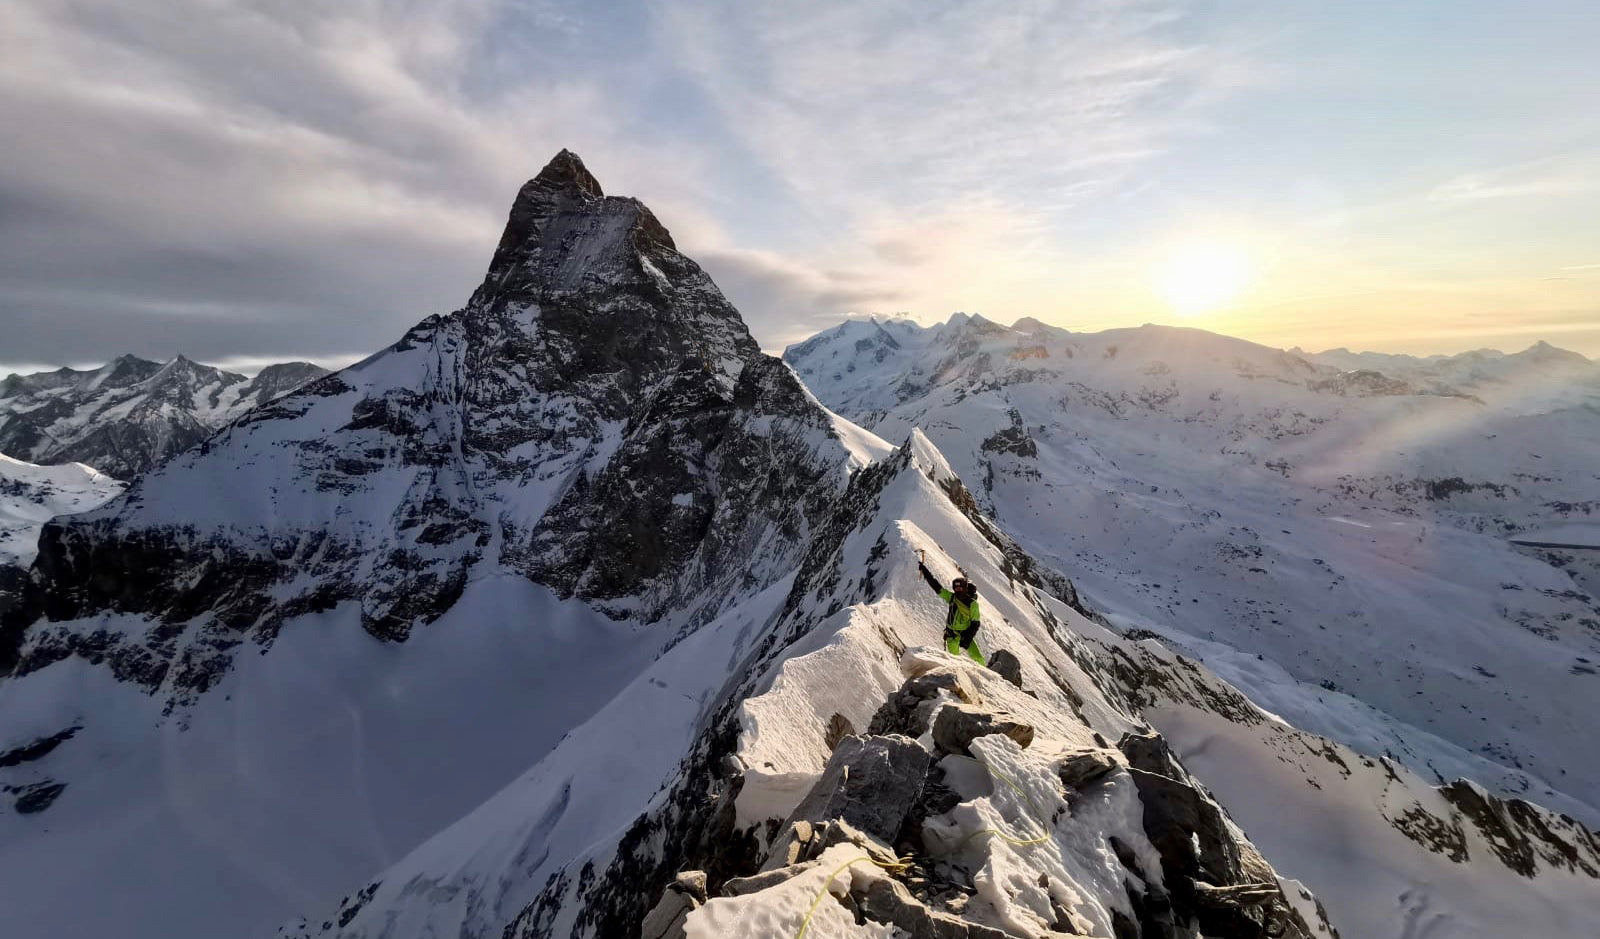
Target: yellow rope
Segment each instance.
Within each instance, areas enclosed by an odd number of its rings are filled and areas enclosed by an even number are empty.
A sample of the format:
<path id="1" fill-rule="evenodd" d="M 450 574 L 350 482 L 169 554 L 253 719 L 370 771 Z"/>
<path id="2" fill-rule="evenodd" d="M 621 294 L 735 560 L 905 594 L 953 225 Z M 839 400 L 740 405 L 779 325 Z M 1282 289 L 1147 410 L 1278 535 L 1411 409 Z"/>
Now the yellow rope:
<path id="1" fill-rule="evenodd" d="M 958 852 L 974 839 L 985 834 L 992 834 L 1004 841 L 1015 846 L 1030 846 L 1044 843 L 1050 840 L 1049 827 L 1044 820 L 1044 816 L 1030 796 L 1008 777 L 983 760 L 958 754 L 950 754 L 961 759 L 965 759 L 983 766 L 992 776 L 999 779 L 1020 796 L 1027 804 L 1044 834 L 1039 837 L 1028 839 L 1018 839 L 999 829 L 990 828 L 972 832 L 957 845 L 955 851 Z"/>
<path id="2" fill-rule="evenodd" d="M 1045 834 L 1039 837 L 1030 839 L 1018 839 L 1001 830 L 992 828 L 972 832 L 955 847 L 957 853 L 976 837 L 991 833 L 1014 846 L 1027 846 L 1041 844 L 1050 840 L 1049 827 L 1044 821 L 1044 816 L 1030 796 L 1008 777 L 983 760 L 958 754 L 950 754 L 982 765 L 992 776 L 1001 780 L 1026 802 Z M 852 859 L 834 870 L 825 881 L 810 906 L 794 939 L 803 939 L 815 913 L 834 880 L 851 866 L 862 861 L 867 861 L 887 871 L 898 872 L 909 868 L 910 864 L 897 858 L 894 862 L 881 861 L 868 855 L 863 855 Z"/>
<path id="3" fill-rule="evenodd" d="M 803 938 L 816 911 L 822 900 L 827 894 L 832 883 L 839 875 L 854 864 L 864 861 L 872 863 L 887 871 L 896 872 L 906 869 L 911 865 L 900 861 L 890 862 L 881 861 L 864 854 L 847 862 L 832 872 L 825 881 L 809 908 L 795 939 Z"/>

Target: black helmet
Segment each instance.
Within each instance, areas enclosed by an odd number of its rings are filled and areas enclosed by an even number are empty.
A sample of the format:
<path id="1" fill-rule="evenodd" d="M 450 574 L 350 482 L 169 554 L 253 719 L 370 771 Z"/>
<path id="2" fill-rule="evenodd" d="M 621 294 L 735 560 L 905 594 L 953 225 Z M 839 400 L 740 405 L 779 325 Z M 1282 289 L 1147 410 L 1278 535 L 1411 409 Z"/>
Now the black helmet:
<path id="1" fill-rule="evenodd" d="M 977 592 L 976 584 L 964 577 L 955 577 L 952 582 L 952 588 L 954 592 L 969 594 L 975 596 Z"/>

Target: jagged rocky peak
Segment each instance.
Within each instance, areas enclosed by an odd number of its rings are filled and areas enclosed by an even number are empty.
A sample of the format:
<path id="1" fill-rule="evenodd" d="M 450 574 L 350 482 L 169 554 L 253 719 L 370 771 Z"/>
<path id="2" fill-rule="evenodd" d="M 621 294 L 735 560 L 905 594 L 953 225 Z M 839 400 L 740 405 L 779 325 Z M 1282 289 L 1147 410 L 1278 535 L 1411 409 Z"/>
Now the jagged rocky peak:
<path id="1" fill-rule="evenodd" d="M 763 355 L 734 307 L 638 200 L 606 195 L 575 154 L 563 151 L 519 192 L 485 283 L 459 312 L 424 319 L 389 349 L 262 406 L 139 482 L 121 499 L 95 512 L 50 524 L 41 534 L 36 595 L 19 616 L 40 619 L 24 670 L 79 653 L 130 663 L 127 676 L 194 696 L 229 668 L 233 638 L 243 632 L 266 644 L 293 617 L 354 601 L 369 633 L 400 641 L 456 604 L 479 565 L 498 568 L 618 617 L 691 629 L 746 590 L 762 588 L 791 568 L 806 533 L 861 459 L 859 431 L 846 444 L 827 413 L 780 362 Z M 77 631 L 46 625 L 109 611 L 142 615 L 158 623 L 199 622 L 180 648 L 130 636 L 121 655 L 90 650 Z"/>
<path id="2" fill-rule="evenodd" d="M 543 250 L 543 236 L 553 218 L 565 211 L 581 212 L 586 203 L 605 199 L 602 187 L 576 154 L 564 148 L 533 178 L 524 184 L 513 203 L 507 223 L 489 269 L 484 287 L 489 287 L 513 267 L 527 262 L 530 254 Z"/>
<path id="3" fill-rule="evenodd" d="M 654 373 L 689 361 L 718 376 L 729 389 L 745 362 L 760 351 L 738 313 L 695 262 L 679 253 L 668 231 L 642 202 L 630 197 L 607 196 L 576 154 L 563 149 L 519 191 L 486 276 L 465 311 L 472 324 L 505 337 L 501 350 L 514 359 L 522 357 L 525 341 L 545 345 L 555 377 L 571 381 L 612 374 L 634 388 Z"/>
<path id="4" fill-rule="evenodd" d="M 638 199 L 607 195 L 576 154 L 564 148 L 532 179 L 523 186 L 514 201 L 505 228 L 476 302 L 514 299 L 517 285 L 526 285 L 530 276 L 537 275 L 541 286 L 575 288 L 583 277 L 635 274 L 646 277 L 647 271 L 634 265 L 632 270 L 611 267 L 604 262 L 631 260 L 628 253 L 640 254 L 657 250 L 675 252 L 677 248 L 666 229 Z M 526 277 L 520 279 L 515 276 L 520 268 Z"/>

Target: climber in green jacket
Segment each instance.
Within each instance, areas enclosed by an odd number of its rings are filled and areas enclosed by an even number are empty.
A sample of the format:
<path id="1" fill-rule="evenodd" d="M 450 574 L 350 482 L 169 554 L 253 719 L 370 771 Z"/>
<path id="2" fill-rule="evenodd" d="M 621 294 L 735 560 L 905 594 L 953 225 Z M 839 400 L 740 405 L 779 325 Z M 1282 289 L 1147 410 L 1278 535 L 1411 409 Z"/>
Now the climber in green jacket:
<path id="1" fill-rule="evenodd" d="M 980 616 L 976 586 L 968 579 L 958 576 L 953 580 L 951 589 L 945 589 L 926 566 L 919 550 L 919 571 L 928 584 L 948 605 L 944 636 L 948 653 L 958 655 L 964 650 L 975 662 L 986 666 L 986 662 L 975 641 L 980 625 Z"/>

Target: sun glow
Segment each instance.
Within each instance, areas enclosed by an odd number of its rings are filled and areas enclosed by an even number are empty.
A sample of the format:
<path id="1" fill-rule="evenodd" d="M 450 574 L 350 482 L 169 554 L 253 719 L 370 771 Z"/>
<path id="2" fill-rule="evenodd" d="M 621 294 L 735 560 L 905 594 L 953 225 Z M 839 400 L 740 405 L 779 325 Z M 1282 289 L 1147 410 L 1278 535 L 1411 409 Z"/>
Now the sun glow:
<path id="1" fill-rule="evenodd" d="M 1173 252 L 1160 267 L 1157 273 L 1157 288 L 1176 314 L 1187 317 L 1197 316 L 1231 307 L 1248 284 L 1252 268 L 1244 253 L 1231 246 L 1210 244 L 1186 246 Z"/>

